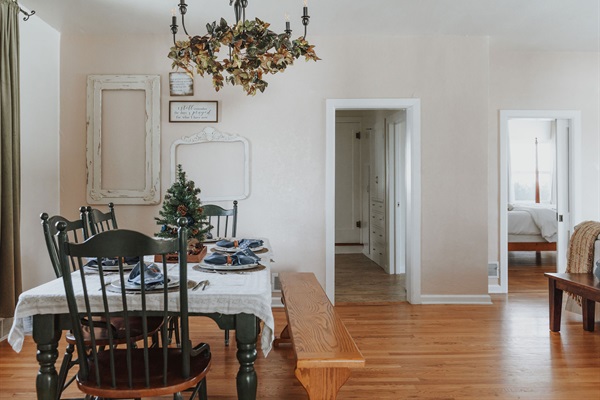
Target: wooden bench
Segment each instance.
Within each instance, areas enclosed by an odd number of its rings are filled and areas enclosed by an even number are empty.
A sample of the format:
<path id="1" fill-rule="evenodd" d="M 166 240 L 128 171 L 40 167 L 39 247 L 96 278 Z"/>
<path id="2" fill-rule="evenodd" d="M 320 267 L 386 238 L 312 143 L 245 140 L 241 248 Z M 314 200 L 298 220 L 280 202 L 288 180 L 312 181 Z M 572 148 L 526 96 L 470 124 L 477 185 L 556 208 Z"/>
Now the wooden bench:
<path id="1" fill-rule="evenodd" d="M 304 273 L 282 272 L 279 276 L 282 289 L 282 300 L 285 306 L 288 324 L 281 333 L 281 337 L 275 340 L 274 344 L 276 348 L 285 343 L 291 343 L 296 355 L 296 364 L 295 375 L 306 390 L 310 400 L 331 400 L 335 399 L 340 388 L 346 382 L 350 375 L 350 368 L 364 367 L 365 360 L 313 273 Z"/>
<path id="2" fill-rule="evenodd" d="M 549 280 L 549 298 L 550 330 L 554 332 L 560 331 L 562 304 L 563 290 L 582 297 L 582 306 L 583 328 L 587 331 L 594 331 L 595 317 L 595 302 L 600 302 L 600 281 L 591 273 L 545 273 Z"/>

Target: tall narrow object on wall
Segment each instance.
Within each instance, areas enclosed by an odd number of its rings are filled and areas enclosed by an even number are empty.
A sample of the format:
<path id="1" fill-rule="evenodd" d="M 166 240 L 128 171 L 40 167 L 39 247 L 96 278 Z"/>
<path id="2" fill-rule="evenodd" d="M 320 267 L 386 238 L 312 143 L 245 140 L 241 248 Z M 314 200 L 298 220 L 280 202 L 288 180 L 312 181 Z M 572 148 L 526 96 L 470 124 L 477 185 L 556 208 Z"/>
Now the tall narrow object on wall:
<path id="1" fill-rule="evenodd" d="M 262 75 L 282 72 L 297 59 L 303 56 L 307 60 L 319 61 L 313 46 L 306 41 L 307 28 L 310 18 L 307 4 L 305 0 L 301 20 L 305 34 L 291 41 L 292 30 L 288 20 L 284 33 L 278 34 L 269 29 L 270 24 L 259 19 L 246 20 L 246 8 L 249 0 L 230 0 L 230 4 L 234 7 L 236 22 L 231 27 L 223 17 L 217 22 L 207 24 L 207 34 L 200 36 L 192 36 L 188 34 L 185 24 L 185 16 L 187 12 L 187 5 L 184 0 L 180 0 L 179 7 L 182 28 L 189 39 L 181 41 L 175 40 L 178 31 L 177 18 L 173 10 L 171 29 L 174 45 L 171 49 L 168 57 L 173 60 L 172 68 L 181 68 L 191 75 L 194 70 L 203 77 L 205 73 L 211 75 L 215 90 L 219 91 L 226 82 L 235 85 L 240 85 L 248 95 L 255 95 L 257 91 L 264 92 L 268 84 Z M 222 46 L 227 48 L 228 54 L 219 58 L 219 52 Z"/>
<path id="2" fill-rule="evenodd" d="M 160 75 L 89 75 L 87 86 L 87 201 L 91 204 L 158 204 L 160 199 Z M 127 174 L 120 173 L 127 168 Z"/>

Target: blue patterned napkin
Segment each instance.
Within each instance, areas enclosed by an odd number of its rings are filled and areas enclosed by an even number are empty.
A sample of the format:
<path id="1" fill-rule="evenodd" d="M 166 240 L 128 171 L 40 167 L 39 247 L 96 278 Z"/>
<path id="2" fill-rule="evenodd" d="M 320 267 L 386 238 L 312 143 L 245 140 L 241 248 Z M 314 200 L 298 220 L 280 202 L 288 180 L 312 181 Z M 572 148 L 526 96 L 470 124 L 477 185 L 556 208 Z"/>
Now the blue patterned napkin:
<path id="1" fill-rule="evenodd" d="M 161 271 L 156 264 L 152 263 L 148 264 L 144 264 L 144 281 L 146 289 L 149 289 L 158 284 L 164 283 L 164 277 Z M 128 281 L 130 283 L 141 286 L 141 280 L 140 263 L 138 263 L 129 274 Z"/>
<path id="2" fill-rule="evenodd" d="M 261 259 L 253 253 L 249 248 L 245 248 L 238 251 L 230 255 L 228 254 L 213 253 L 205 257 L 203 261 L 208 264 L 219 265 L 242 265 L 257 264 Z"/>

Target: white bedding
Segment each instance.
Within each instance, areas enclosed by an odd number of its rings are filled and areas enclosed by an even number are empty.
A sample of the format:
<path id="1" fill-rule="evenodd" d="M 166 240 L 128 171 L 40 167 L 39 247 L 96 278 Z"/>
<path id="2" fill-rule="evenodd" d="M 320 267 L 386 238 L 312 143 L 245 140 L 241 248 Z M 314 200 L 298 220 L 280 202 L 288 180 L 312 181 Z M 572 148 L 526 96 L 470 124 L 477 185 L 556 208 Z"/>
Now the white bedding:
<path id="1" fill-rule="evenodd" d="M 540 235 L 546 242 L 556 242 L 557 238 L 557 233 L 556 210 L 548 207 L 540 206 L 515 206 L 508 213 L 508 231 L 509 235 Z"/>

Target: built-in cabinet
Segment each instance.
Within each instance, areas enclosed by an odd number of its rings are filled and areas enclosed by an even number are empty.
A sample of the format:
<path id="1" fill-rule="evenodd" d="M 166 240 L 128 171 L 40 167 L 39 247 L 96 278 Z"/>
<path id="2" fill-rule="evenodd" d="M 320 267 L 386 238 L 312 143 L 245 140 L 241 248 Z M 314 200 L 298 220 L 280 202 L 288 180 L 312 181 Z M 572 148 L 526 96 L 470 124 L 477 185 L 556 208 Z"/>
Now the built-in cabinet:
<path id="1" fill-rule="evenodd" d="M 371 160 L 370 211 L 369 226 L 370 246 L 369 257 L 376 263 L 386 269 L 387 261 L 386 216 L 385 196 L 386 192 L 385 161 L 385 138 L 383 129 L 374 129 L 371 133 Z"/>

